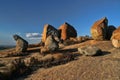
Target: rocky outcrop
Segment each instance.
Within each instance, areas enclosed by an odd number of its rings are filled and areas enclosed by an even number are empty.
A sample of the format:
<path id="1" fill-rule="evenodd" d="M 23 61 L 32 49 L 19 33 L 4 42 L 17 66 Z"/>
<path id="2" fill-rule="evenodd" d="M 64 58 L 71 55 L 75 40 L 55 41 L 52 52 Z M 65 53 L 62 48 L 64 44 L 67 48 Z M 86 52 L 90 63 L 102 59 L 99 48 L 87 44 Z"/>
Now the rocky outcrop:
<path id="1" fill-rule="evenodd" d="M 28 42 L 18 35 L 13 35 L 13 37 L 16 42 L 16 52 L 18 53 L 27 51 L 28 46 Z"/>
<path id="2" fill-rule="evenodd" d="M 44 27 L 42 35 L 42 39 L 41 40 L 44 44 L 46 40 L 49 35 L 52 35 L 57 38 L 58 42 L 59 41 L 60 35 L 59 31 L 51 25 L 48 24 L 44 25 Z"/>
<path id="3" fill-rule="evenodd" d="M 84 46 L 86 47 L 78 48 L 79 53 L 83 55 L 90 56 L 100 55 L 102 52 L 98 47 L 94 46 Z"/>
<path id="4" fill-rule="evenodd" d="M 120 27 L 118 27 L 113 33 L 111 39 L 112 43 L 115 48 L 120 48 Z"/>
<path id="5" fill-rule="evenodd" d="M 13 80 L 13 76 L 15 78 L 23 74 L 24 73 L 25 73 L 27 67 L 24 65 L 24 63 L 23 59 L 22 59 L 18 58 L 20 59 L 16 59 L 10 62 L 4 66 L 2 67 L 0 67 L 0 80 Z"/>
<path id="6" fill-rule="evenodd" d="M 58 42 L 54 39 L 53 35 L 49 35 L 51 36 L 48 36 L 45 42 L 45 46 L 42 48 L 41 49 L 41 53 L 43 53 L 47 51 L 51 51 L 49 52 L 54 51 L 56 51 L 59 47 Z"/>
<path id="7" fill-rule="evenodd" d="M 65 22 L 66 23 L 62 24 L 58 29 L 60 33 L 61 31 L 61 39 L 64 40 L 70 39 L 72 36 L 73 38 L 77 37 L 77 32 L 74 27 L 69 24 Z"/>
<path id="8" fill-rule="evenodd" d="M 120 33 L 120 26 L 114 31 L 113 31 L 112 35 L 117 34 L 115 33 Z"/>
<path id="9" fill-rule="evenodd" d="M 91 34 L 93 39 L 98 40 L 105 40 L 106 38 L 107 33 L 108 19 L 105 17 L 95 22 L 91 28 Z"/>
<path id="10" fill-rule="evenodd" d="M 107 30 L 107 34 L 106 39 L 109 40 L 111 39 L 112 34 L 115 29 L 116 31 L 116 27 L 112 26 L 114 25 L 109 25 L 111 26 L 108 26 Z"/>

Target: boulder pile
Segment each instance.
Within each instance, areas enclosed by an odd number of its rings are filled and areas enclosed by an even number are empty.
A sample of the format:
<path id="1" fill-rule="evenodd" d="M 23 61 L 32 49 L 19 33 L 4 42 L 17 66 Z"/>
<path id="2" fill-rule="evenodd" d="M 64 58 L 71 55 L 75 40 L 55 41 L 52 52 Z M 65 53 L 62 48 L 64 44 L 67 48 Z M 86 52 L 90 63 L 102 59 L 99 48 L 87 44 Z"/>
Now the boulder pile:
<path id="1" fill-rule="evenodd" d="M 90 31 L 93 39 L 96 40 L 110 40 L 113 32 L 113 31 L 117 28 L 112 25 L 109 25 L 108 27 L 108 19 L 105 17 L 95 22 L 91 28 L 91 31 Z"/>

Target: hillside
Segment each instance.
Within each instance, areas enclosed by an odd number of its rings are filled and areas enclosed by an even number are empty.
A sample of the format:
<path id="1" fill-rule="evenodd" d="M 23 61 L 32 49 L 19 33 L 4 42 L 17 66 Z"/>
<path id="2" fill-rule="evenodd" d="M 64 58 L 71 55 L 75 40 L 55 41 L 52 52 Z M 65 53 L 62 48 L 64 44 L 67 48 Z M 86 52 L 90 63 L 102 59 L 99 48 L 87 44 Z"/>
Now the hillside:
<path id="1" fill-rule="evenodd" d="M 90 56 L 77 55 L 74 59 L 74 60 L 69 61 L 63 64 L 52 65 L 52 66 L 44 68 L 45 67 L 40 67 L 36 66 L 41 64 L 37 64 L 35 67 L 34 65 L 31 67 L 33 71 L 31 73 L 24 75 L 20 76 L 17 80 L 120 80 L 120 50 L 113 47 L 111 43 L 111 41 L 100 41 L 88 40 L 88 41 L 80 43 L 70 45 L 62 47 L 61 50 L 63 51 L 54 53 L 56 54 L 60 53 L 65 54 L 79 54 L 77 50 L 78 47 L 80 47 L 88 45 L 94 45 L 98 47 L 102 50 L 103 54 L 102 55 L 90 57 Z M 31 49 L 33 48 L 29 49 L 29 55 L 25 56 L 19 56 L 22 57 L 27 58 L 29 56 L 38 56 L 39 54 L 39 48 L 37 48 Z M 14 60 L 15 58 L 19 58 L 18 56 L 16 57 L 12 57 L 0 58 L 1 63 L 2 61 L 2 60 L 10 62 L 10 60 Z M 4 55 L 5 53 L 7 51 L 4 51 Z M 3 54 L 2 51 L 1 54 Z M 15 79 L 16 80 L 16 77 Z"/>
<path id="2" fill-rule="evenodd" d="M 77 48 L 79 46 L 87 45 L 91 44 L 89 45 L 94 45 L 98 46 L 102 50 L 104 54 L 100 56 L 90 57 L 86 56 L 82 56 L 82 55 L 77 58 L 77 60 L 72 61 L 68 63 L 62 65 L 56 66 L 49 68 L 46 69 L 42 68 L 41 70 L 41 68 L 34 72 L 30 75 L 29 75 L 25 78 L 24 79 L 25 80 L 120 80 L 120 52 L 119 52 L 120 50 L 118 49 L 113 48 L 111 42 L 109 41 L 88 41 L 83 43 L 67 46 L 64 48 L 70 49 Z M 22 79 L 18 79 L 18 80 L 22 80 Z"/>

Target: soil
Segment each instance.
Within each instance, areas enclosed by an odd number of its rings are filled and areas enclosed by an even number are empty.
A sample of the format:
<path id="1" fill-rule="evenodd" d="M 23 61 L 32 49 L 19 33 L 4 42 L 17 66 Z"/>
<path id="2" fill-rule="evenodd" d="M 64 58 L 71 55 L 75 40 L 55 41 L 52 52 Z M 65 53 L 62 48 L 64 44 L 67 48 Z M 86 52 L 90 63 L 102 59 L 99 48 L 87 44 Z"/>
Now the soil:
<path id="1" fill-rule="evenodd" d="M 94 45 L 98 47 L 102 50 L 103 54 L 98 56 L 87 56 L 79 55 L 73 60 L 63 64 L 54 65 L 46 68 L 42 67 L 39 67 L 30 73 L 26 75 L 23 75 L 17 78 L 14 79 L 17 80 L 120 80 L 120 49 L 114 48 L 112 45 L 111 41 L 101 41 L 89 40 L 84 42 L 75 44 L 64 46 L 60 49 L 60 51 L 54 53 L 60 53 L 64 54 L 66 53 L 75 54 L 79 54 L 79 52 L 77 50 L 78 47 L 82 47 L 88 45 Z M 26 56 L 8 57 L 2 57 L 1 56 L 0 61 L 6 61 L 6 65 L 7 63 L 7 62 L 13 59 L 15 59 L 19 57 L 23 57 L 25 58 L 29 56 L 34 56 L 39 54 L 39 48 L 32 48 L 28 51 L 30 54 Z M 5 52 L 9 52 L 9 50 L 5 51 L 1 51 L 0 54 L 8 54 Z M 32 67 L 33 68 L 36 66 Z"/>

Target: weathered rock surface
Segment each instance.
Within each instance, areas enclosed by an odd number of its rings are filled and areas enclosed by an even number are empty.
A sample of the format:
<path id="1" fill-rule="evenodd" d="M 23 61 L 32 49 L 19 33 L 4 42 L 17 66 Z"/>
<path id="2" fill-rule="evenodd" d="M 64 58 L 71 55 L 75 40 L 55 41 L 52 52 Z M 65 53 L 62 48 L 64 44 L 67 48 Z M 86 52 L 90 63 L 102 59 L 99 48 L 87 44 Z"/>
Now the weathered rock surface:
<path id="1" fill-rule="evenodd" d="M 120 32 L 120 25 L 114 32 L 113 30 L 113 34 L 111 35 L 113 35 Z"/>
<path id="2" fill-rule="evenodd" d="M 65 22 L 66 23 L 62 24 L 58 29 L 60 33 L 61 31 L 61 39 L 64 40 L 70 39 L 71 37 L 76 38 L 77 36 L 77 32 L 74 27 L 69 24 Z"/>
<path id="3" fill-rule="evenodd" d="M 0 80 L 7 80 L 9 76 L 10 78 L 12 74 L 11 71 L 12 70 L 9 70 L 5 65 L 4 67 L 0 67 Z"/>
<path id="4" fill-rule="evenodd" d="M 19 52 L 17 53 L 22 52 L 28 51 L 27 50 L 28 46 L 28 42 L 18 35 L 13 35 L 13 37 L 16 42 L 16 52 Z"/>
<path id="5" fill-rule="evenodd" d="M 111 39 L 112 43 L 115 48 L 120 48 L 120 27 L 118 27 L 113 33 Z"/>
<path id="6" fill-rule="evenodd" d="M 45 46 L 41 49 L 41 53 L 43 53 L 47 51 L 51 51 L 49 52 L 56 51 L 59 47 L 58 42 L 54 39 L 53 35 L 49 35 L 51 36 L 48 36 L 45 42 Z"/>
<path id="7" fill-rule="evenodd" d="M 109 25 L 111 26 L 108 26 L 107 33 L 107 37 L 106 35 L 107 40 L 110 40 L 113 32 L 115 29 L 116 31 L 116 27 L 112 26 L 114 25 Z"/>
<path id="8" fill-rule="evenodd" d="M 41 40 L 44 44 L 46 40 L 49 35 L 52 35 L 57 38 L 58 42 L 59 41 L 60 35 L 59 31 L 51 25 L 48 24 L 44 25 L 44 27 L 42 35 L 42 39 Z"/>
<path id="9" fill-rule="evenodd" d="M 92 46 L 84 46 L 86 47 L 78 48 L 79 53 L 83 55 L 90 56 L 98 55 L 102 54 L 102 52 L 98 47 Z"/>
<path id="10" fill-rule="evenodd" d="M 108 19 L 105 17 L 95 22 L 91 28 L 91 34 L 93 39 L 98 40 L 105 40 L 106 39 L 107 31 L 108 23 Z"/>
<path id="11" fill-rule="evenodd" d="M 2 67 L 0 67 L 0 80 L 9 80 L 13 79 L 14 76 L 14 78 L 22 74 L 24 74 L 25 70 L 26 72 L 26 67 L 24 62 L 23 59 L 19 59 L 21 58 L 17 59 L 16 59 L 10 62 Z"/>

